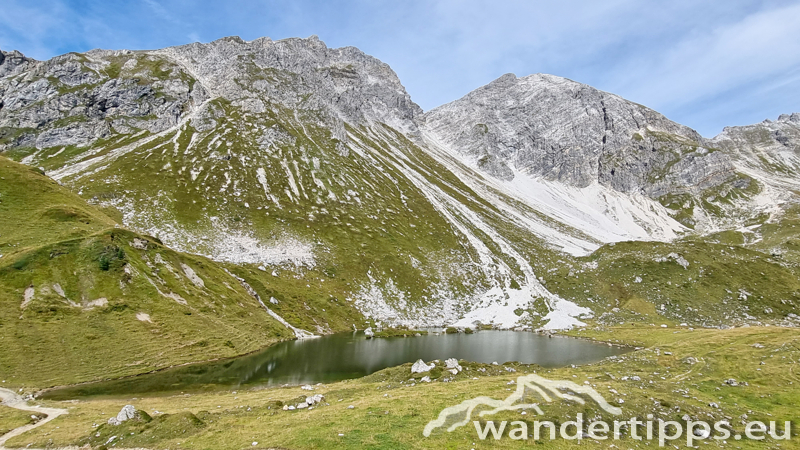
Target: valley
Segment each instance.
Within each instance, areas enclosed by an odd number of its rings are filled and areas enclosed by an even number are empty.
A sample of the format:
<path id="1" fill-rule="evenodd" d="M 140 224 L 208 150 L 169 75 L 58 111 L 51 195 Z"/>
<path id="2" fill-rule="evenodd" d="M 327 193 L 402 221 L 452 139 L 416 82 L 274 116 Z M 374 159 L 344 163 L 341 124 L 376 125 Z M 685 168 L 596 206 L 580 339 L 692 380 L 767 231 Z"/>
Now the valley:
<path id="1" fill-rule="evenodd" d="M 498 366 L 461 358 L 461 364 L 482 374 L 409 385 L 410 365 L 396 361 L 349 380 L 340 377 L 313 388 L 324 394 L 328 404 L 304 411 L 276 409 L 303 393 L 295 383 L 137 397 L 133 403 L 153 419 L 124 425 L 127 447 L 179 448 L 273 447 L 304 448 L 440 448 L 474 439 L 467 429 L 419 441 L 421 430 L 452 398 L 504 389 L 516 372 L 585 381 L 630 394 L 623 407 L 636 414 L 737 418 L 743 414 L 793 415 L 796 328 L 800 325 L 800 115 L 796 113 L 748 126 L 730 127 L 710 139 L 646 107 L 560 76 L 507 74 L 453 102 L 425 112 L 415 104 L 390 66 L 352 47 L 329 48 L 315 36 L 305 39 L 245 41 L 237 37 L 148 51 L 104 50 L 65 54 L 43 62 L 4 50 L 0 59 L 0 376 L 1 387 L 30 396 L 44 389 L 199 367 L 193 363 L 229 364 L 235 358 L 303 340 L 367 329 L 397 331 L 449 326 L 461 333 L 534 333 L 571 336 L 635 347 L 633 353 L 569 367 L 547 367 L 508 361 Z M 68 409 L 70 413 L 9 441 L 8 447 L 108 446 L 117 428 L 103 424 L 125 404 L 118 399 L 86 398 L 74 401 L 36 400 L 44 406 Z M 619 378 L 636 373 L 654 384 L 638 397 Z M 0 431 L 20 426 L 20 416 L 2 410 Z M 731 377 L 751 384 L 735 391 L 719 384 Z M 770 360 L 766 367 L 737 366 L 735 361 Z M 393 431 L 369 433 L 377 425 Z"/>

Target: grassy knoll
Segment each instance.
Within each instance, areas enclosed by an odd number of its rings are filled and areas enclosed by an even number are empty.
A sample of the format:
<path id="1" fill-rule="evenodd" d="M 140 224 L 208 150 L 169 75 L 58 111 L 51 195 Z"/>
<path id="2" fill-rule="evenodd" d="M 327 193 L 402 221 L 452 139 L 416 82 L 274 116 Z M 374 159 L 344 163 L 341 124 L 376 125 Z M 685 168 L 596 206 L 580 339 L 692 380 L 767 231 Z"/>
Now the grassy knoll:
<path id="1" fill-rule="evenodd" d="M 50 405 L 69 408 L 70 414 L 10 442 L 8 446 L 85 444 L 100 445 L 116 434 L 117 447 L 180 448 L 281 448 L 306 449 L 355 448 L 401 449 L 406 448 L 523 448 L 534 444 L 529 441 L 480 441 L 472 424 L 452 432 L 436 431 L 428 439 L 422 436 L 423 427 L 446 407 L 480 395 L 503 399 L 516 387 L 510 383 L 523 373 L 535 371 L 545 378 L 571 380 L 579 384 L 589 383 L 613 405 L 622 407 L 624 419 L 652 414 L 658 419 L 682 421 L 685 414 L 693 420 L 728 420 L 734 432 L 743 432 L 742 420 L 800 420 L 796 405 L 800 399 L 796 362 L 800 355 L 800 330 L 774 327 L 756 327 L 721 330 L 655 327 L 639 325 L 613 328 L 593 327 L 571 333 L 583 337 L 641 345 L 641 350 L 585 366 L 549 370 L 514 364 L 495 366 L 462 363 L 469 369 L 454 377 L 442 371 L 433 373 L 433 383 L 410 382 L 409 365 L 387 369 L 362 379 L 317 386 L 313 392 L 294 387 L 164 397 L 85 400 L 74 402 L 45 402 Z M 540 404 L 546 416 L 538 419 L 564 422 L 582 412 L 585 416 L 615 419 L 589 403 L 583 406 L 564 401 Z M 153 416 L 153 422 L 135 421 L 118 428 L 103 424 L 127 402 Z M 701 443 L 700 447 L 745 448 L 797 448 L 796 436 L 793 441 L 736 441 Z M 295 404 L 311 393 L 325 394 L 325 402 L 312 410 L 283 411 L 282 404 Z M 499 413 L 494 420 L 532 420 L 536 418 L 533 411 Z M 657 442 L 647 444 L 625 438 L 615 444 L 619 448 L 657 448 Z M 571 448 L 575 444 L 560 440 L 540 443 L 543 448 Z M 584 439 L 582 444 L 594 448 L 609 448 L 610 443 Z M 731 378 L 738 381 L 738 387 L 724 383 Z"/>
<path id="2" fill-rule="evenodd" d="M 0 349 L 0 378 L 18 387 L 61 385 L 137 374 L 185 363 L 234 356 L 254 351 L 277 341 L 294 338 L 293 332 L 271 317 L 245 287 L 221 265 L 206 258 L 175 252 L 156 239 L 121 228 L 107 215 L 36 170 L 0 157 Z M 300 312 L 286 319 L 314 332 L 351 329 L 357 315 L 351 306 L 337 306 L 336 299 L 323 295 L 305 309 L 307 297 L 292 290 L 284 295 L 284 286 L 305 286 L 310 282 L 302 278 L 270 277 L 257 285 L 267 303 L 271 295 L 281 299 L 276 309 Z M 318 325 L 308 317 L 317 317 Z"/>

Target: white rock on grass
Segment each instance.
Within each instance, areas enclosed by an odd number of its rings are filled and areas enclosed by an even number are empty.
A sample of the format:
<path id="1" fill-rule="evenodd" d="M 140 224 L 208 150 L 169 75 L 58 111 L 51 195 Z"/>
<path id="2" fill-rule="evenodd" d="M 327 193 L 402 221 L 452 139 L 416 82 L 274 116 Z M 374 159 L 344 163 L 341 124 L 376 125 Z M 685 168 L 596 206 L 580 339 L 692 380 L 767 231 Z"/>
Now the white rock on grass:
<path id="1" fill-rule="evenodd" d="M 108 420 L 108 424 L 113 425 L 120 425 L 121 423 L 134 418 L 136 414 L 135 406 L 131 405 L 125 405 L 117 415 L 116 417 L 113 417 Z"/>
<path id="2" fill-rule="evenodd" d="M 306 401 L 304 402 L 308 404 L 308 405 L 312 406 L 316 404 L 321 403 L 324 398 L 325 397 L 321 394 L 315 394 L 315 395 L 308 397 L 306 397 Z"/>
<path id="3" fill-rule="evenodd" d="M 447 369 L 454 375 L 463 370 L 459 363 L 457 359 L 453 358 L 448 358 L 450 359 L 445 360 L 446 369 Z"/>
<path id="4" fill-rule="evenodd" d="M 436 364 L 433 364 L 427 365 L 423 360 L 419 359 L 418 361 L 413 364 L 411 369 L 411 373 L 422 373 L 427 372 L 434 368 Z"/>

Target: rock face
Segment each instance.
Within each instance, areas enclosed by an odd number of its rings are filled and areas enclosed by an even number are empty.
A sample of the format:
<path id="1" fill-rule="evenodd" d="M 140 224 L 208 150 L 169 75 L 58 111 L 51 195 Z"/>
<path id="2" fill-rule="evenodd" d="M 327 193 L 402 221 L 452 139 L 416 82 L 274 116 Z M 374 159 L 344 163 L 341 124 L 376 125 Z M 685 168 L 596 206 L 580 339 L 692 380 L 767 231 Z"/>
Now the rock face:
<path id="1" fill-rule="evenodd" d="M 224 38 L 208 44 L 193 44 L 170 48 L 155 52 L 177 62 L 188 70 L 210 91 L 254 112 L 262 112 L 267 106 L 264 102 L 277 102 L 286 108 L 316 110 L 335 117 L 326 117 L 340 132 L 338 137 L 346 139 L 340 128 L 343 122 L 358 124 L 373 122 L 384 123 L 404 132 L 413 132 L 416 128 L 412 119 L 422 114 L 421 108 L 412 102 L 396 75 L 388 65 L 353 47 L 330 49 L 315 36 L 305 39 L 287 39 L 278 41 L 262 38 L 246 42 L 237 37 Z"/>
<path id="2" fill-rule="evenodd" d="M 31 64 L 35 63 L 35 60 L 26 57 L 18 51 L 7 52 L 0 50 L 0 77 L 3 77 L 17 74 L 27 69 Z"/>
<path id="3" fill-rule="evenodd" d="M 85 54 L 66 54 L 41 63 L 16 52 L 3 53 L 0 62 L 0 148 L 29 147 L 82 146 L 113 134 L 142 130 L 157 133 L 175 125 L 188 114 L 197 113 L 196 128 L 212 128 L 220 111 L 213 108 L 203 108 L 211 97 L 221 98 L 250 112 L 260 113 L 269 109 L 310 110 L 318 112 L 315 121 L 326 124 L 338 138 L 345 141 L 344 124 L 384 123 L 413 135 L 417 131 L 413 119 L 423 111 L 413 102 L 389 66 L 353 47 L 329 49 L 316 37 L 305 39 L 289 39 L 275 42 L 267 38 L 246 42 L 236 37 L 222 39 L 206 44 L 197 43 L 155 51 L 120 51 L 94 50 Z"/>
<path id="4" fill-rule="evenodd" d="M 733 174 L 733 166 L 727 156 L 711 149 L 709 143 L 693 130 L 670 121 L 657 112 L 619 97 L 561 77 L 539 74 L 518 78 L 512 74 L 507 74 L 455 101 L 432 110 L 423 116 L 423 129 L 430 138 L 461 153 L 490 175 L 507 181 L 522 173 L 583 188 L 596 182 L 624 193 L 639 192 L 655 197 L 668 193 L 703 189 L 726 181 Z"/>
<path id="5" fill-rule="evenodd" d="M 59 146 L 84 146 L 115 133 L 125 133 L 134 130 L 161 131 L 175 125 L 180 118 L 208 97 L 207 93 L 181 68 L 161 57 L 124 51 L 97 51 L 84 54 L 66 54 L 42 63 L 17 55 L 5 54 L 5 60 L 0 66 L 0 97 L 2 101 L 0 112 L 0 149 L 21 148 L 40 149 Z"/>
<path id="6" fill-rule="evenodd" d="M 756 171 L 773 178 L 788 177 L 790 184 L 800 173 L 800 113 L 781 115 L 777 121 L 767 120 L 757 124 L 745 126 L 727 127 L 717 136 L 712 141 L 714 145 L 725 150 L 742 168 Z"/>

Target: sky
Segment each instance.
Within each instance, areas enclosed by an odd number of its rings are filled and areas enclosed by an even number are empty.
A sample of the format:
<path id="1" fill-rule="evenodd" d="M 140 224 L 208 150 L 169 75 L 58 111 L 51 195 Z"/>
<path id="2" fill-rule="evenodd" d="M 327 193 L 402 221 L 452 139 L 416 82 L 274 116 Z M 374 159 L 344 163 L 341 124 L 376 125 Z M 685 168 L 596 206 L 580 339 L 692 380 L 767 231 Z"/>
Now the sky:
<path id="1" fill-rule="evenodd" d="M 593 86 L 650 107 L 710 138 L 727 126 L 751 124 L 800 110 L 800 0 L 673 0 L 666 2 L 635 0 L 491 0 L 347 0 L 241 0 L 213 1 L 165 0 L 3 0 L 0 10 L 0 50 L 15 49 L 39 60 L 65 53 L 94 49 L 152 49 L 236 35 L 246 40 L 266 36 L 276 39 L 317 35 L 330 47 L 355 46 L 389 64 L 397 73 L 413 100 L 426 110 L 457 99 L 504 74 L 551 73 Z"/>

